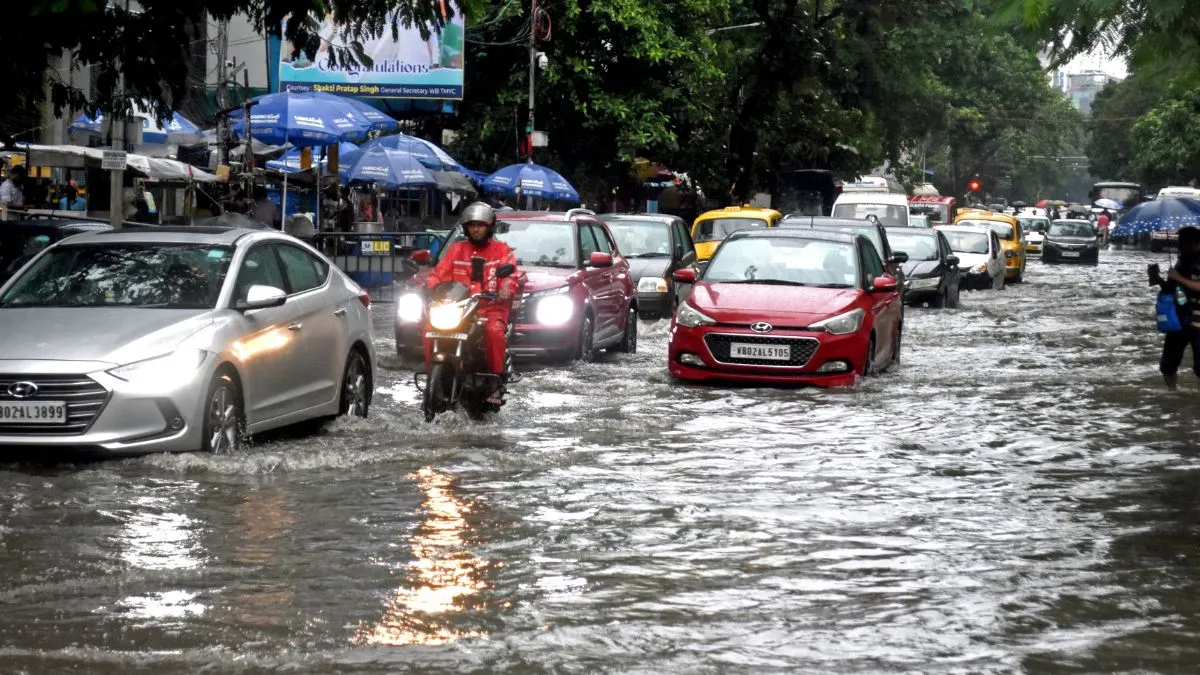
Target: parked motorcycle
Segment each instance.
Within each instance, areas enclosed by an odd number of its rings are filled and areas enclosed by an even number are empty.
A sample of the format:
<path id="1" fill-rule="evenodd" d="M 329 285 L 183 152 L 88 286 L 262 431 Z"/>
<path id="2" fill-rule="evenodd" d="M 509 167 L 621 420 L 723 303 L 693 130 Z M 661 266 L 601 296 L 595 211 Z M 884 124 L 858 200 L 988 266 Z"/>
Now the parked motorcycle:
<path id="1" fill-rule="evenodd" d="M 488 372 L 484 345 L 487 319 L 477 315 L 483 301 L 495 301 L 498 295 L 488 292 L 472 294 L 468 285 L 448 280 L 431 289 L 427 311 L 429 329 L 424 336 L 432 341 L 432 354 L 429 371 L 415 373 L 414 382 L 423 395 L 423 410 L 426 421 L 430 422 L 439 414 L 461 406 L 471 419 L 479 419 L 489 412 L 499 412 L 500 406 L 486 401 L 497 389 L 503 395 L 508 384 L 519 380 L 512 368 L 512 356 L 506 356 L 505 373 L 498 375 Z M 516 270 L 512 264 L 497 267 L 496 279 L 509 278 Z"/>

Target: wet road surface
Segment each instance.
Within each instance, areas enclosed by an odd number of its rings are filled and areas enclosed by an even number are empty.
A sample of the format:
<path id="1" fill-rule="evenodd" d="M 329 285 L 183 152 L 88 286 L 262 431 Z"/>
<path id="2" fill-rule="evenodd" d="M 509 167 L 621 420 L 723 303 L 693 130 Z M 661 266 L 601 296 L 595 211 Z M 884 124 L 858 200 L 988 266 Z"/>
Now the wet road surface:
<path id="1" fill-rule="evenodd" d="M 455 415 L 424 424 L 410 375 L 393 356 L 388 305 L 379 305 L 377 341 L 385 368 L 371 419 L 334 422 L 316 435 L 284 433 L 235 456 L 179 455 L 63 465 L 0 464 L 0 671 L 9 672 L 555 672 L 1039 672 L 1131 670 L 1190 673 L 1200 661 L 1200 494 L 1195 489 L 1198 389 L 1188 373 L 1178 394 L 1162 391 L 1145 263 L 1165 256 L 1107 251 L 1099 268 L 1030 266 L 1026 283 L 1001 291 L 964 294 L 961 310 L 908 310 L 903 365 L 851 392 L 678 386 L 665 375 L 666 323 L 644 324 L 639 354 L 527 374 L 499 420 L 477 425 Z"/>

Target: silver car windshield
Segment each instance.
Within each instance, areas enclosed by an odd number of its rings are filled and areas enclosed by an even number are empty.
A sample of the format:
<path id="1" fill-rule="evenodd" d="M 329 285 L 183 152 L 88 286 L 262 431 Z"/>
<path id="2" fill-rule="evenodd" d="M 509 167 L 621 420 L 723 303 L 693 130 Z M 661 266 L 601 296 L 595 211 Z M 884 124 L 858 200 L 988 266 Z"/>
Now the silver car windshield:
<path id="1" fill-rule="evenodd" d="M 19 277 L 0 299 L 0 308 L 37 307 L 130 307 L 172 309 L 211 309 L 215 306 L 228 271 L 233 252 L 232 247 L 188 244 L 121 244 L 64 246 L 47 252 Z"/>
<path id="2" fill-rule="evenodd" d="M 651 221 L 630 221 L 622 220 L 608 222 L 609 229 L 617 243 L 618 249 L 625 257 L 633 258 L 648 257 L 671 257 L 671 241 L 669 227 L 666 223 Z"/>

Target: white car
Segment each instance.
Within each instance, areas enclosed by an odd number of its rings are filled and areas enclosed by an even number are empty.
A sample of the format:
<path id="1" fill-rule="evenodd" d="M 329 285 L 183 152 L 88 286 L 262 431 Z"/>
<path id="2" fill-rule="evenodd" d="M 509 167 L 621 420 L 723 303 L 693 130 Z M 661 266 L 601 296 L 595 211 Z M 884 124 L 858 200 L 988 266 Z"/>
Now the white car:
<path id="1" fill-rule="evenodd" d="M 1045 233 L 1049 229 L 1050 221 L 1046 216 L 1028 215 L 1023 214 L 1017 216 L 1025 233 L 1026 239 L 1025 247 L 1027 255 L 1042 255 Z"/>
<path id="2" fill-rule="evenodd" d="M 1005 284 L 1005 256 L 998 237 L 994 230 L 988 227 L 955 225 L 938 227 L 945 235 L 954 254 L 959 258 L 960 280 L 960 289 L 1003 289 Z"/>

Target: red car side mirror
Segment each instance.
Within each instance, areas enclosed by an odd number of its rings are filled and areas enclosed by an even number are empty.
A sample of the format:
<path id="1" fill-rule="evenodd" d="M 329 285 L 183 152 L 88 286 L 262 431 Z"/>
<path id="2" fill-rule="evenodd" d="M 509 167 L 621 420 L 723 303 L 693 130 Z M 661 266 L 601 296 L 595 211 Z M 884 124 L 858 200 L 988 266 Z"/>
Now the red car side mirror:
<path id="1" fill-rule="evenodd" d="M 589 266 L 598 268 L 611 267 L 614 263 L 612 255 L 608 253 L 600 252 L 594 252 L 590 254 L 588 262 Z"/>
<path id="2" fill-rule="evenodd" d="M 431 259 L 431 254 L 429 250 L 425 249 L 416 250 L 411 253 L 409 257 L 411 260 L 419 265 L 425 265 L 429 263 Z"/>
<path id="3" fill-rule="evenodd" d="M 882 293 L 889 292 L 895 292 L 898 287 L 896 279 L 890 275 L 885 274 L 878 277 L 876 277 L 872 283 L 872 292 L 878 292 Z"/>
<path id="4" fill-rule="evenodd" d="M 689 267 L 675 270 L 672 276 L 675 281 L 682 283 L 694 283 L 697 279 L 697 274 L 695 269 Z"/>

